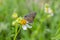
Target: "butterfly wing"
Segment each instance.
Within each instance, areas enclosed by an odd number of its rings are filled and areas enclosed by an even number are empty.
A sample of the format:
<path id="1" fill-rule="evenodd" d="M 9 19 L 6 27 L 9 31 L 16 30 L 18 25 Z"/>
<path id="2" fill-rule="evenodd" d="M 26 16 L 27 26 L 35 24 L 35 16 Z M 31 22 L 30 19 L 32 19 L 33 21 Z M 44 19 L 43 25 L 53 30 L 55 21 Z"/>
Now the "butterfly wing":
<path id="1" fill-rule="evenodd" d="M 25 16 L 24 15 L 24 19 L 25 19 L 30 23 L 32 23 L 36 15 L 36 12 L 31 12 L 31 13 Z"/>

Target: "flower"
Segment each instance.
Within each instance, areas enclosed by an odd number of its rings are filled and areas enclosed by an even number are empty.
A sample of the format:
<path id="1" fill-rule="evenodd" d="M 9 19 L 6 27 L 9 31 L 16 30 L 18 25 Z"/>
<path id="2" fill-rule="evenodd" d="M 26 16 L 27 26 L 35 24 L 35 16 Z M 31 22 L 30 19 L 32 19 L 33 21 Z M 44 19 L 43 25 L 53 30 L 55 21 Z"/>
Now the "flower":
<path id="1" fill-rule="evenodd" d="M 33 27 L 28 24 L 29 22 L 22 17 L 18 17 L 15 21 L 12 22 L 12 25 L 16 25 L 17 23 L 21 25 L 22 25 L 23 30 L 27 30 L 27 28 L 31 28 Z"/>
<path id="2" fill-rule="evenodd" d="M 19 21 L 21 22 L 20 23 L 22 26 L 23 30 L 27 30 L 27 28 L 31 28 L 33 27 L 29 25 L 27 20 L 23 19 Z"/>
<path id="3" fill-rule="evenodd" d="M 46 13 L 50 14 L 47 16 L 53 16 L 54 14 L 53 15 L 53 10 L 50 8 L 48 4 L 45 4 L 45 10 L 44 8 L 45 13 Z"/>
<path id="4" fill-rule="evenodd" d="M 17 18 L 18 16 L 16 12 L 15 11 L 12 15 L 12 18 Z"/>

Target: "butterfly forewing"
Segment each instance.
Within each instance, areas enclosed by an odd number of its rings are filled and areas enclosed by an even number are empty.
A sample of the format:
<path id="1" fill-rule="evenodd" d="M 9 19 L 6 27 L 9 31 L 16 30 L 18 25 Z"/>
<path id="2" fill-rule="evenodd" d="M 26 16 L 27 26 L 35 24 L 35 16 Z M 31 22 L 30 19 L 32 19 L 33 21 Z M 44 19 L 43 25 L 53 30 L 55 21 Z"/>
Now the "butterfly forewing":
<path id="1" fill-rule="evenodd" d="M 32 12 L 28 14 L 29 15 L 24 16 L 24 20 L 25 19 L 30 23 L 32 23 L 36 15 L 36 12 Z"/>

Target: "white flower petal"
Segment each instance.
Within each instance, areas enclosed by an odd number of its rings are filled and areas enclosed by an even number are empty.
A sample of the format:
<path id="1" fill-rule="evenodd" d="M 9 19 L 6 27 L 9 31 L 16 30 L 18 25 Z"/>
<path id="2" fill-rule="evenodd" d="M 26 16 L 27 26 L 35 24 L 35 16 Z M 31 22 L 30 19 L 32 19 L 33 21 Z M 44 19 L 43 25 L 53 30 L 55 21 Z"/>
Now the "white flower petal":
<path id="1" fill-rule="evenodd" d="M 23 30 L 27 30 L 27 26 L 26 25 L 22 25 Z"/>
<path id="2" fill-rule="evenodd" d="M 28 28 L 32 28 L 32 26 L 28 25 L 27 23 L 26 25 Z"/>
<path id="3" fill-rule="evenodd" d="M 51 13 L 52 11 L 52 9 L 50 8 L 48 8 L 48 13 Z"/>

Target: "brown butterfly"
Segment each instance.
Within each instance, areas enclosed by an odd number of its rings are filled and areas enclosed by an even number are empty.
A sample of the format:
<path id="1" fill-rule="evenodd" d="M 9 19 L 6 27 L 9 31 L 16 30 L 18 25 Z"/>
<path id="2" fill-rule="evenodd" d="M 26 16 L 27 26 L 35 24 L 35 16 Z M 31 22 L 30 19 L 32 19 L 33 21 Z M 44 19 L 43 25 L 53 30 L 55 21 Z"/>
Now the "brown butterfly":
<path id="1" fill-rule="evenodd" d="M 32 12 L 28 14 L 29 15 L 24 16 L 24 19 L 28 21 L 30 23 L 32 23 L 36 15 L 36 12 Z"/>

